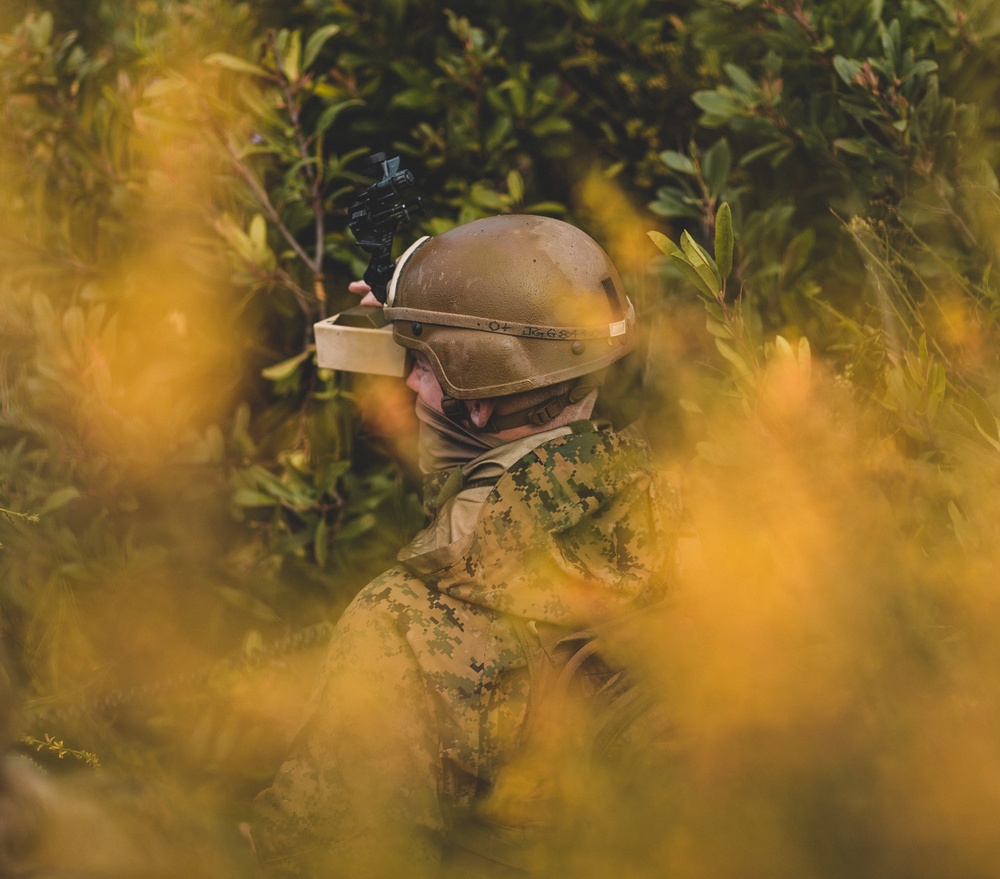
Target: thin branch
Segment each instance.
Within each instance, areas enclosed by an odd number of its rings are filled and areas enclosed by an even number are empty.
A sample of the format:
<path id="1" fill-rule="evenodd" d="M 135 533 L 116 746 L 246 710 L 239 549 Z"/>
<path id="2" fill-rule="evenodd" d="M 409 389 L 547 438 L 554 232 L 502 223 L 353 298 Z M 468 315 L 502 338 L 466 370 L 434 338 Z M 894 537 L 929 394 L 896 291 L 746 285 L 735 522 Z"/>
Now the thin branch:
<path id="1" fill-rule="evenodd" d="M 4 508 L 0 508 L 0 514 L 1 514 L 10 521 L 10 522 L 13 527 L 13 516 L 36 525 L 39 520 L 39 516 L 35 514 L 28 514 L 15 511 Z"/>
<path id="2" fill-rule="evenodd" d="M 323 263 L 323 247 L 325 232 L 322 198 L 322 166 L 317 155 L 315 164 L 309 150 L 309 144 L 302 127 L 298 104 L 293 93 L 292 85 L 285 72 L 282 56 L 277 44 L 276 33 L 272 30 L 269 35 L 270 44 L 275 60 L 275 66 L 279 83 L 294 132 L 299 155 L 306 178 L 309 183 L 316 237 L 314 259 L 308 263 L 316 276 L 317 285 L 316 296 L 323 303 L 325 296 L 320 295 Z M 319 143 L 317 139 L 317 152 Z"/>
<path id="3" fill-rule="evenodd" d="M 220 132 L 223 142 L 237 169 L 249 185 L 266 213 L 288 244 L 310 269 L 316 271 L 313 261 L 284 224 L 266 191 L 249 168 L 239 156 L 237 152 L 224 133 Z"/>

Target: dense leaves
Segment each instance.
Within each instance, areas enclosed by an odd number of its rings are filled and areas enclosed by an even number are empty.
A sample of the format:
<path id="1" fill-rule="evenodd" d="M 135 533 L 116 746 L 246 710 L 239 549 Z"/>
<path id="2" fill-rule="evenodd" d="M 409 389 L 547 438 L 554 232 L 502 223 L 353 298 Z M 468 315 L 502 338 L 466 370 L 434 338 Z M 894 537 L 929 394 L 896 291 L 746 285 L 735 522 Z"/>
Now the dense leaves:
<path id="1" fill-rule="evenodd" d="M 317 368 L 311 325 L 352 301 L 345 288 L 367 263 L 346 227 L 346 209 L 370 178 L 365 157 L 384 149 L 416 173 L 425 211 L 399 242 L 481 216 L 517 210 L 569 217 L 600 239 L 623 270 L 647 332 L 645 360 L 633 367 L 647 430 L 665 455 L 694 465 L 705 494 L 743 484 L 734 463 L 769 460 L 757 442 L 801 442 L 853 461 L 895 512 L 893 539 L 913 540 L 927 558 L 989 560 L 991 506 L 969 467 L 992 473 L 1000 450 L 997 347 L 997 66 L 1000 32 L 990 0 L 482 0 L 450 5 L 430 0 L 308 0 L 282 2 L 11 2 L 0 16 L 0 605 L 11 697 L 27 708 L 18 724 L 36 754 L 90 755 L 104 767 L 137 759 L 213 772 L 241 796 L 265 781 L 293 730 L 308 671 L 329 620 L 421 522 L 408 398 L 395 386 Z M 920 598 L 872 578 L 923 654 L 939 656 L 932 631 L 957 629 L 941 584 L 892 543 Z"/>
<path id="2" fill-rule="evenodd" d="M 949 262 L 975 276 L 994 258 L 992 240 L 978 219 L 986 193 L 994 190 L 992 120 L 990 85 L 969 82 L 978 72 L 992 69 L 996 36 L 989 27 L 973 40 L 975 21 L 988 15 L 985 3 L 966 10 L 950 4 L 841 0 L 835 3 L 703 3 L 690 19 L 693 43 L 700 48 L 714 83 L 693 93 L 704 131 L 687 156 L 666 151 L 661 158 L 676 182 L 662 188 L 651 207 L 666 216 L 699 221 L 708 232 L 719 201 L 731 202 L 742 232 L 741 278 L 753 285 L 759 297 L 756 306 L 769 325 L 812 327 L 815 315 L 803 310 L 803 299 L 821 284 L 825 298 L 857 316 L 865 267 L 845 223 L 856 216 L 883 224 L 894 245 L 908 248 L 915 238 L 934 239 L 935 261 L 921 248 L 906 252 L 918 276 L 940 271 Z"/>

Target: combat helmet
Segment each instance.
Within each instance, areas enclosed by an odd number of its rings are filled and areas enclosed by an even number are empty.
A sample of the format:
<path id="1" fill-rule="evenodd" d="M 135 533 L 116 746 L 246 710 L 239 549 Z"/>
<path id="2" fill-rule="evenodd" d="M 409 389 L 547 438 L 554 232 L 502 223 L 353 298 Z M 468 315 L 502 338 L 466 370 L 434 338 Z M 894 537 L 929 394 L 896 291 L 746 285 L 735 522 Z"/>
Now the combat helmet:
<path id="1" fill-rule="evenodd" d="M 603 249 L 583 231 L 558 219 L 531 215 L 501 215 L 462 224 L 438 236 L 420 239 L 400 258 L 387 292 L 385 315 L 392 322 L 395 342 L 425 354 L 446 395 L 457 400 L 499 397 L 554 385 L 600 372 L 635 346 L 634 312 L 615 267 Z"/>

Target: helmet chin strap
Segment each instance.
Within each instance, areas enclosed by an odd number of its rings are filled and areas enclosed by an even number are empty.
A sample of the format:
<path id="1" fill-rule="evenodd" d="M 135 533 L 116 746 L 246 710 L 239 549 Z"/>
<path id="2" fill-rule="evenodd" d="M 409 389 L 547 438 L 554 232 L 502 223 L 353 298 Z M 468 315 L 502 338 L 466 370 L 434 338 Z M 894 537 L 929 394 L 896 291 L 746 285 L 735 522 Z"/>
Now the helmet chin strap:
<path id="1" fill-rule="evenodd" d="M 568 406 L 580 401 L 592 391 L 602 386 L 606 370 L 599 370 L 579 378 L 563 393 L 513 412 L 502 414 L 493 413 L 488 421 L 481 428 L 473 423 L 462 401 L 446 395 L 442 398 L 441 404 L 442 410 L 446 417 L 469 430 L 485 433 L 498 433 L 512 428 L 530 425 L 541 427 L 553 420 Z"/>

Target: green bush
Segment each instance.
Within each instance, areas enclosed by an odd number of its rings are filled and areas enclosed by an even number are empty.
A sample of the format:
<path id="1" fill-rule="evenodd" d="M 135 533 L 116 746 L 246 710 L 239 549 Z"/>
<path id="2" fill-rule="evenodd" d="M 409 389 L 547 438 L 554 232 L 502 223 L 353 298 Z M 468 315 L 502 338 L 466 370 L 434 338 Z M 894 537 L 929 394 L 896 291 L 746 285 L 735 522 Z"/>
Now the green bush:
<path id="1" fill-rule="evenodd" d="M 988 305 L 996 300 L 984 269 L 995 259 L 993 239 L 988 231 L 997 185 L 992 168 L 996 159 L 993 81 L 982 76 L 996 64 L 997 35 L 988 4 L 844 1 L 830 2 L 737 3 L 707 0 L 689 16 L 687 25 L 710 85 L 691 94 L 702 115 L 690 151 L 665 151 L 660 158 L 675 181 L 661 188 L 651 208 L 709 236 L 715 209 L 723 199 L 732 205 L 741 238 L 738 276 L 755 292 L 751 306 L 769 328 L 832 329 L 808 303 L 813 295 L 863 321 L 868 258 L 847 227 L 853 219 L 869 220 L 908 266 L 907 286 L 917 286 L 956 270 L 973 284 L 976 297 Z"/>
<path id="2" fill-rule="evenodd" d="M 983 634 L 954 608 L 972 595 L 972 574 L 952 590 L 943 561 L 925 570 L 912 557 L 991 564 L 992 506 L 974 472 L 992 472 L 1000 446 L 996 317 L 997 177 L 996 67 L 999 32 L 989 2 L 938 0 L 579 0 L 476 2 L 304 0 L 300 4 L 94 0 L 9 5 L 0 42 L 0 560 L 0 616 L 30 749 L 168 774 L 178 768 L 219 777 L 224 811 L 265 781 L 289 736 L 326 624 L 422 521 L 416 475 L 380 417 L 408 407 L 388 386 L 317 368 L 311 325 L 352 301 L 345 288 L 367 263 L 346 227 L 346 209 L 366 182 L 365 156 L 384 149 L 417 174 L 426 211 L 399 241 L 497 212 L 532 211 L 568 217 L 595 234 L 623 267 L 649 337 L 641 375 L 646 424 L 662 456 L 680 458 L 708 495 L 748 483 L 747 465 L 777 450 L 776 478 L 830 485 L 808 450 L 853 460 L 850 486 L 870 480 L 893 513 L 888 553 L 901 561 L 906 589 L 864 571 L 878 541 L 867 534 L 849 571 L 884 595 L 893 636 L 964 674 L 935 632 Z M 704 518 L 704 531 L 737 552 Z"/>

